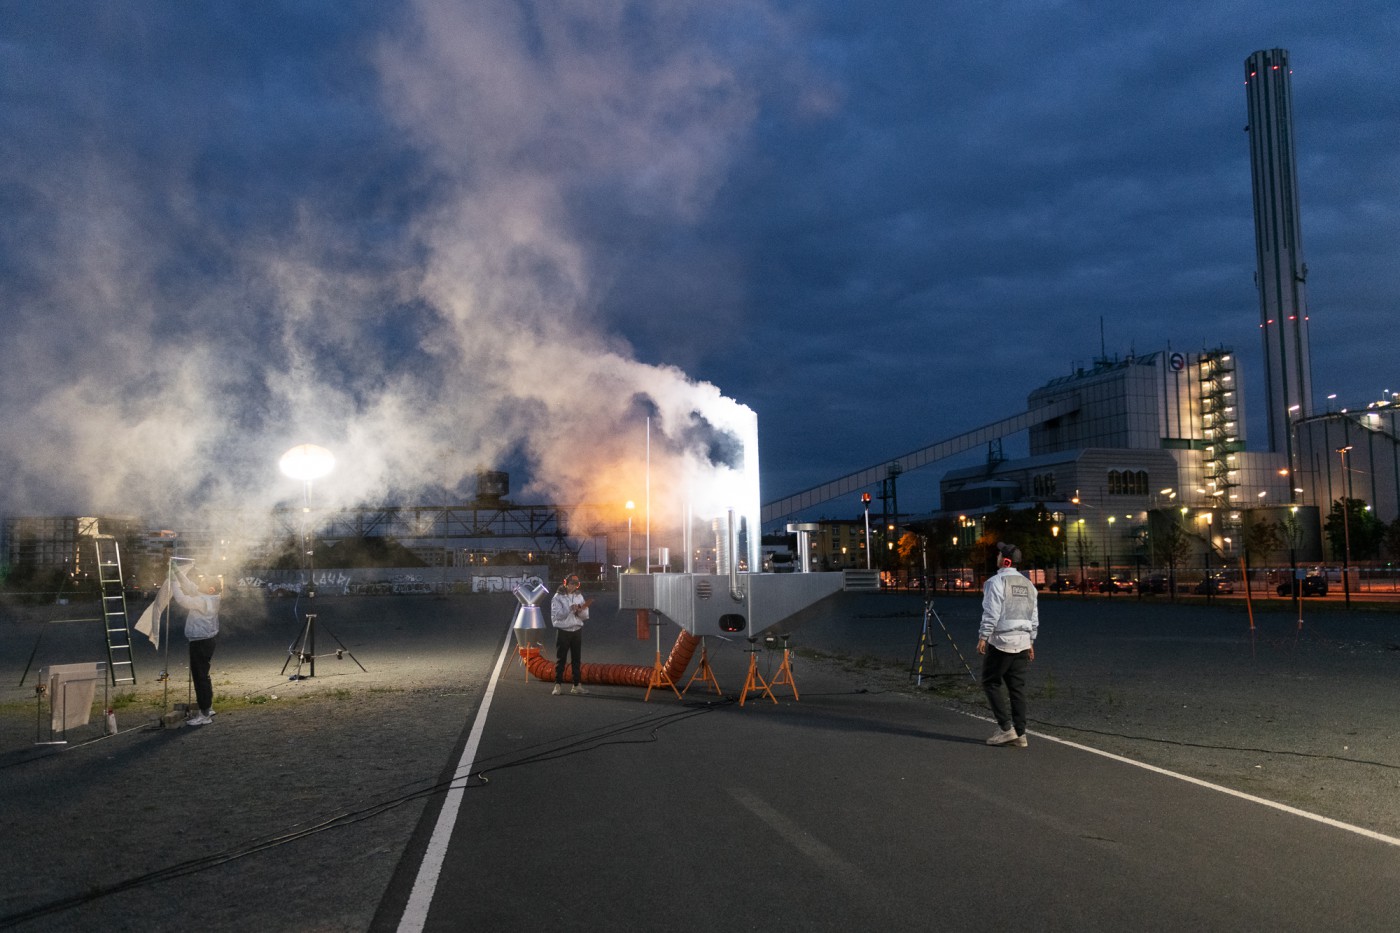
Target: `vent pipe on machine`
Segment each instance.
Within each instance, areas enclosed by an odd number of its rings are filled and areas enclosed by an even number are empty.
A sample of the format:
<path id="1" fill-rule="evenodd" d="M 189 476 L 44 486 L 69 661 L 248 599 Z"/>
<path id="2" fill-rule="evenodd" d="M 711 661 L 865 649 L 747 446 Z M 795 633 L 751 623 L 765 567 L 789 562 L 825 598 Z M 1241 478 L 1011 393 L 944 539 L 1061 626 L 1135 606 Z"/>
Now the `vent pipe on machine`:
<path id="1" fill-rule="evenodd" d="M 731 598 L 738 602 L 742 602 L 745 598 L 744 590 L 740 586 L 737 554 L 738 534 L 735 509 L 729 509 L 727 515 L 728 522 L 727 535 L 727 545 L 728 573 L 730 582 L 729 587 Z"/>

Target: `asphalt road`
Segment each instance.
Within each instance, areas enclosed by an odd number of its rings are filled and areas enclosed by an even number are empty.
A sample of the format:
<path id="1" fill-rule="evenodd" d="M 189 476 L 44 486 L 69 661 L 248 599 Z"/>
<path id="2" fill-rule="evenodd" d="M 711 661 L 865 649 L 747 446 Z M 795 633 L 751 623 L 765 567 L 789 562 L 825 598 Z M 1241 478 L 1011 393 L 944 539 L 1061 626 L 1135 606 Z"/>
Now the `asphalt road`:
<path id="1" fill-rule="evenodd" d="M 637 691 L 603 687 L 586 697 L 552 697 L 544 685 L 504 676 L 463 762 L 464 740 L 455 752 L 460 799 L 441 866 L 426 907 L 411 894 L 442 816 L 436 804 L 425 813 L 376 917 L 374 929 L 511 929 L 532 926 L 638 930 L 1085 929 L 1241 930 L 1392 929 L 1400 910 L 1400 846 L 1394 838 L 1367 835 L 1036 733 L 1027 750 L 988 748 L 989 723 L 906 695 L 861 687 L 840 671 L 798 664 L 800 701 L 735 703 L 702 693 L 641 703 Z M 742 653 L 724 650 L 720 682 L 737 690 L 743 678 Z M 818 643 L 851 624 L 849 618 L 814 623 L 807 635 Z M 611 654 L 611 641 L 595 630 L 587 651 Z M 886 628 L 917 631 L 906 618 Z"/>
<path id="2" fill-rule="evenodd" d="M 92 654 L 90 631 L 7 616 L 0 627 L 0 700 L 15 708 L 4 733 L 5 917 L 90 891 L 90 896 L 21 927 L 51 930 L 430 930 L 568 928 L 684 931 L 905 929 L 1010 930 L 1392 930 L 1400 913 L 1399 691 L 1400 616 L 1309 609 L 1301 632 L 1287 603 L 1251 619 L 1238 607 L 1045 597 L 1033 686 L 1031 746 L 1025 750 L 985 747 L 991 728 L 958 651 L 970 651 L 977 612 L 975 597 L 938 599 L 932 621 L 938 659 L 932 690 L 909 691 L 907 671 L 924 619 L 918 598 L 888 594 L 835 598 L 794 625 L 797 688 L 736 704 L 749 656 L 738 643 L 709 645 L 722 695 L 695 685 L 684 698 L 600 685 L 588 697 L 550 696 L 549 685 L 527 679 L 509 651 L 510 597 L 325 599 L 321 651 L 340 640 L 362 663 L 323 657 L 315 679 L 289 683 L 281 670 L 297 628 L 284 602 L 229 607 L 216 661 L 216 705 L 229 701 L 214 726 L 160 733 L 140 728 L 59 754 L 34 757 L 31 686 L 17 686 L 26 663 L 82 660 Z M 657 648 L 603 595 L 585 637 L 585 660 L 650 665 Z M 257 852 L 249 840 L 402 797 L 406 804 Z M 182 880 L 123 886 L 195 856 L 210 861 Z M 184 686 L 180 641 L 169 660 L 143 648 L 137 663 L 144 677 L 168 660 L 176 686 Z M 174 793 L 139 807 L 110 805 L 148 790 L 154 777 Z M 196 782 L 213 796 L 195 826 L 186 793 Z M 759 670 L 771 678 L 781 652 L 763 650 Z"/>

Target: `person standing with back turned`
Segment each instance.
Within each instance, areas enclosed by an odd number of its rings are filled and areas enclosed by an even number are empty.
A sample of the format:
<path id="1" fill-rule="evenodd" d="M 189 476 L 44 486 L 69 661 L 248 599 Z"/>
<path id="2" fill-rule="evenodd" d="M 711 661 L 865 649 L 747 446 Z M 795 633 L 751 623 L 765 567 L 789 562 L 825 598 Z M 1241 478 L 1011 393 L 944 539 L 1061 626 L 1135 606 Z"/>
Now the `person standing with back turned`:
<path id="1" fill-rule="evenodd" d="M 1027 706 L 1025 695 L 1025 674 L 1035 656 L 1033 644 L 1038 632 L 1038 611 L 1037 592 L 1033 583 L 1014 568 L 1021 559 L 1020 549 L 1004 543 L 998 543 L 998 572 L 984 583 L 983 605 L 977 649 L 984 657 L 981 680 L 988 701 L 999 728 L 987 741 L 987 745 L 1026 747 Z"/>

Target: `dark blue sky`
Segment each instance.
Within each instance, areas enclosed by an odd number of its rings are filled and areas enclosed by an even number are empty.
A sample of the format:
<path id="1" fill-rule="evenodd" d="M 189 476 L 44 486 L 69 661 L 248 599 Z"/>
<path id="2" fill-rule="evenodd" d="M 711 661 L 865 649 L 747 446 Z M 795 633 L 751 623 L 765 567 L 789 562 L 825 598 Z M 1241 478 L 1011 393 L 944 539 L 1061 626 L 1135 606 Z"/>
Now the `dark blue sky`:
<path id="1" fill-rule="evenodd" d="M 452 485 L 481 466 L 510 465 L 522 499 L 626 498 L 637 479 L 616 464 L 641 448 L 638 412 L 656 412 L 659 439 L 679 451 L 693 431 L 725 422 L 706 384 L 758 413 L 765 502 L 1018 412 L 1030 390 L 1099 356 L 1231 345 L 1244 360 L 1251 447 L 1265 442 L 1242 62 L 1256 48 L 1290 49 L 1316 392 L 1363 404 L 1400 385 L 1393 360 L 1400 245 L 1400 9 L 1393 4 L 1020 2 L 985 4 L 802 2 L 37 3 L 0 2 L 0 324 L 4 329 L 0 466 L 8 476 L 0 513 L 130 509 L 249 498 L 276 452 L 304 439 L 329 444 L 356 466 L 338 494 L 366 500 Z M 900 490 L 903 511 L 932 508 L 933 470 Z"/>

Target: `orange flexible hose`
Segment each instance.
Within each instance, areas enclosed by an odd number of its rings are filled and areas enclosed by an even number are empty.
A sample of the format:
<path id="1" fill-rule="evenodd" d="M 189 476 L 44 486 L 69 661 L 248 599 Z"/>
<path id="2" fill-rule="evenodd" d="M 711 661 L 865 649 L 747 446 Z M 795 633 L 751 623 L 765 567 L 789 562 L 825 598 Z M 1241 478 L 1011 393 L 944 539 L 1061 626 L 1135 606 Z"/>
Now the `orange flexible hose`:
<path id="1" fill-rule="evenodd" d="M 580 681 L 587 684 L 629 686 L 645 688 L 650 685 L 652 667 L 637 665 L 585 663 L 580 666 Z M 663 668 L 673 682 L 679 682 L 701 641 L 682 628 Z M 538 646 L 517 649 L 530 675 L 543 682 L 554 682 L 556 663 L 543 656 Z"/>

